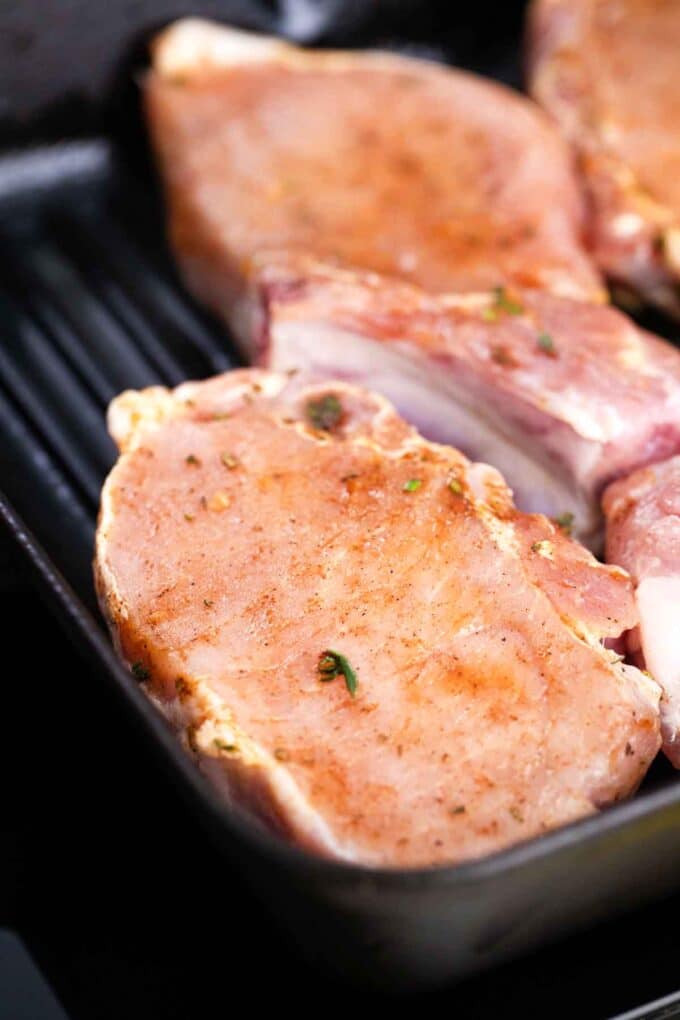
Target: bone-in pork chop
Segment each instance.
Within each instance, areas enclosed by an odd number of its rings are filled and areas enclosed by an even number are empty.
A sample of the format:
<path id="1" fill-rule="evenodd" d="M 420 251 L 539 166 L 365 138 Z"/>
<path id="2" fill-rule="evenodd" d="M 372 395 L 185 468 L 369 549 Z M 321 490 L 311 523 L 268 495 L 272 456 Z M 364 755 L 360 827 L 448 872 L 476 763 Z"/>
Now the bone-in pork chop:
<path id="1" fill-rule="evenodd" d="M 637 623 L 630 579 L 622 570 L 601 565 L 545 518 L 517 513 L 499 473 L 446 447 L 429 444 L 402 421 L 383 398 L 344 383 L 304 386 L 284 375 L 246 369 L 201 383 L 123 394 L 111 407 L 110 426 L 123 452 L 104 488 L 96 557 L 99 594 L 122 655 L 173 724 L 202 768 L 231 800 L 244 804 L 266 824 L 305 848 L 366 864 L 417 866 L 460 860 L 497 849 L 592 812 L 634 791 L 659 745 L 657 685 L 602 644 Z"/>
<path id="2" fill-rule="evenodd" d="M 543 112 L 525 98 L 500 85 L 427 62 L 389 54 L 304 51 L 277 40 L 189 19 L 173 25 L 155 40 L 152 69 L 144 85 L 148 119 L 166 188 L 171 241 L 189 287 L 239 331 L 238 300 L 252 257 L 270 249 L 304 252 L 340 265 L 373 270 L 414 282 L 431 291 L 468 291 L 513 282 L 588 299 L 602 297 L 601 282 L 581 244 L 583 210 L 567 147 Z"/>
<path id="3" fill-rule="evenodd" d="M 400 413 L 430 439 L 455 445 L 472 458 L 490 462 L 503 473 L 521 509 L 543 512 L 571 523 L 575 534 L 596 549 L 601 539 L 601 493 L 607 483 L 637 468 L 680 452 L 680 353 L 611 307 L 574 301 L 537 291 L 512 289 L 462 296 L 432 296 L 417 288 L 371 274 L 343 272 L 306 259 L 266 260 L 251 298 L 249 358 L 261 366 L 279 371 L 299 369 L 310 378 L 342 378 L 373 387 L 393 402 Z"/>
<path id="4" fill-rule="evenodd" d="M 610 487 L 605 494 L 604 505 L 607 522 L 607 559 L 621 565 L 631 573 L 637 585 L 636 594 L 641 626 L 629 637 L 632 650 L 642 650 L 645 663 L 663 689 L 661 708 L 664 749 L 675 766 L 680 768 L 680 455 L 662 463 L 640 471 Z"/>
<path id="5" fill-rule="evenodd" d="M 593 207 L 591 243 L 600 266 L 611 278 L 627 285 L 675 315 L 680 315 L 680 4 L 675 0 L 534 0 L 530 20 L 530 84 L 533 95 L 557 119 L 567 137 L 575 144 Z"/>

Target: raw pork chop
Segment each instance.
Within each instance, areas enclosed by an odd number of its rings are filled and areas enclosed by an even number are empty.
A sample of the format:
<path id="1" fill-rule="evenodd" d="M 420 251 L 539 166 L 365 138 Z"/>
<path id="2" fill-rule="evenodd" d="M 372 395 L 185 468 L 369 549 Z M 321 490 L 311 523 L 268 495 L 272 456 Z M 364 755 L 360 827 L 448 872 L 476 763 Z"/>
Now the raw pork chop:
<path id="1" fill-rule="evenodd" d="M 581 244 L 582 209 L 566 146 L 540 109 L 505 87 L 430 63 L 383 53 L 307 52 L 273 39 L 190 19 L 173 25 L 157 38 L 145 91 L 149 124 L 165 182 L 172 242 L 189 287 L 239 331 L 238 300 L 253 255 L 271 249 L 303 251 L 336 264 L 373 270 L 415 282 L 431 291 L 470 291 L 511 281 L 588 299 L 602 297 L 601 282 Z"/>
<path id="2" fill-rule="evenodd" d="M 610 487 L 605 494 L 604 505 L 607 521 L 607 558 L 625 567 L 637 583 L 636 596 L 640 620 L 640 629 L 631 635 L 632 651 L 642 649 L 646 665 L 663 688 L 661 709 L 664 749 L 675 766 L 680 768 L 680 456 L 638 472 Z"/>
<path id="3" fill-rule="evenodd" d="M 366 864 L 413 866 L 460 860 L 497 849 L 593 811 L 634 791 L 659 746 L 657 686 L 601 643 L 636 624 L 630 578 L 620 570 L 601 565 L 545 518 L 517 513 L 499 473 L 448 448 L 427 443 L 398 417 L 384 399 L 341 382 L 304 388 L 284 375 L 245 370 L 170 391 L 158 388 L 120 396 L 112 405 L 110 423 L 123 454 L 105 485 L 97 543 L 97 575 L 101 601 L 121 651 L 207 773 L 229 798 L 246 806 L 268 825 L 305 848 Z"/>
<path id="4" fill-rule="evenodd" d="M 533 96 L 557 118 L 566 136 L 576 145 L 594 209 L 594 220 L 591 240 L 595 256 L 606 273 L 676 315 L 680 315 L 680 3 L 676 0 L 535 0 L 530 19 L 530 83 Z"/>
<path id="5" fill-rule="evenodd" d="M 638 328 L 625 316 L 609 307 L 573 301 L 536 291 L 505 290 L 482 294 L 444 297 L 374 275 L 331 270 L 308 259 L 268 261 L 256 275 L 260 286 L 252 293 L 248 356 L 261 366 L 277 370 L 302 369 L 308 378 L 343 378 L 369 385 L 393 401 L 400 413 L 429 438 L 457 446 L 471 457 L 492 463 L 503 473 L 520 507 L 573 521 L 574 532 L 596 549 L 601 538 L 600 496 L 606 483 L 638 467 L 680 451 L 680 356 L 674 348 Z"/>

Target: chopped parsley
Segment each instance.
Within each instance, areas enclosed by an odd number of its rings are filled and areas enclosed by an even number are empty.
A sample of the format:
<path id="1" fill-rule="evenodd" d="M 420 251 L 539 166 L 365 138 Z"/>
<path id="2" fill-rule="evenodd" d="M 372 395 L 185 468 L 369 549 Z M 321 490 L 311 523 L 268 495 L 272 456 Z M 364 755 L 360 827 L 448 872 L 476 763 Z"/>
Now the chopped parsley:
<path id="1" fill-rule="evenodd" d="M 355 697 L 358 685 L 358 679 L 354 670 L 346 657 L 341 653 L 327 649 L 321 655 L 318 662 L 318 671 L 320 679 L 325 682 L 332 680 L 340 674 L 344 677 L 347 689 L 351 697 Z"/>
<path id="2" fill-rule="evenodd" d="M 214 601 L 210 599 L 204 598 L 203 601 L 204 606 L 208 608 L 210 608 L 214 605 Z"/>
<path id="3" fill-rule="evenodd" d="M 193 454 L 189 454 L 185 459 L 185 462 L 189 465 L 195 466 L 199 466 L 201 463 L 200 459 Z"/>
<path id="4" fill-rule="evenodd" d="M 466 809 L 465 805 L 456 805 L 450 809 L 450 814 L 456 816 L 454 815 L 459 815 L 465 813 Z"/>
<path id="5" fill-rule="evenodd" d="M 541 352 L 550 357 L 557 358 L 558 354 L 554 341 L 550 334 L 541 331 L 537 338 L 537 346 Z"/>
<path id="6" fill-rule="evenodd" d="M 324 431 L 330 431 L 336 427 L 342 419 L 344 413 L 342 405 L 335 394 L 327 394 L 316 400 L 312 400 L 307 403 L 306 409 L 307 417 L 314 428 Z"/>
<path id="7" fill-rule="evenodd" d="M 221 460 L 222 464 L 230 470 L 235 469 L 239 464 L 239 460 L 233 455 L 227 452 L 222 452 L 221 456 Z"/>
<path id="8" fill-rule="evenodd" d="M 403 491 L 408 492 L 414 492 L 418 490 L 422 485 L 422 480 L 417 478 L 413 478 L 405 482 L 403 486 Z"/>
<path id="9" fill-rule="evenodd" d="M 135 661 L 131 667 L 131 671 L 136 680 L 142 682 L 148 680 L 150 677 L 150 672 L 147 667 L 145 667 L 141 661 Z"/>
<path id="10" fill-rule="evenodd" d="M 194 514 L 189 512 L 185 512 L 183 516 L 184 516 L 185 521 L 190 522 L 194 520 L 195 519 L 195 515 Z"/>
<path id="11" fill-rule="evenodd" d="M 565 534 L 570 535 L 572 534 L 574 519 L 574 514 L 571 512 L 565 512 L 555 518 L 555 522 L 561 530 L 565 532 Z"/>
<path id="12" fill-rule="evenodd" d="M 463 486 L 459 479 L 454 476 L 449 480 L 448 485 L 449 490 L 456 495 L 462 495 L 464 491 Z"/>

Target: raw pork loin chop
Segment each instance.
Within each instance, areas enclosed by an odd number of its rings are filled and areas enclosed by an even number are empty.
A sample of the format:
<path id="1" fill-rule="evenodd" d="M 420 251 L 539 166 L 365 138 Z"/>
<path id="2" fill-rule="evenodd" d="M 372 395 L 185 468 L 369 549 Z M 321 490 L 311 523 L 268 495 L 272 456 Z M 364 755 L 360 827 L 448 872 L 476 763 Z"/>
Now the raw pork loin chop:
<path id="1" fill-rule="evenodd" d="M 680 312 L 680 3 L 676 0 L 535 0 L 530 14 L 530 87 L 535 98 L 558 120 L 565 134 L 576 146 L 594 210 L 591 242 L 596 259 L 606 273 L 677 316 Z"/>
<path id="2" fill-rule="evenodd" d="M 283 257 L 277 262 L 269 258 L 255 275 L 259 285 L 252 291 L 249 358 L 262 367 L 283 371 L 299 368 L 309 378 L 344 378 L 370 386 L 393 401 L 400 413 L 430 439 L 455 445 L 474 458 L 490 462 L 502 472 L 522 509 L 543 512 L 573 523 L 574 533 L 595 548 L 601 540 L 601 493 L 606 484 L 636 468 L 680 451 L 680 354 L 668 344 L 636 327 L 628 318 L 610 307 L 573 301 L 537 291 L 504 290 L 463 296 L 439 296 L 372 274 L 343 272 L 308 259 Z"/>
<path id="3" fill-rule="evenodd" d="M 607 559 L 625 567 L 632 575 L 637 585 L 636 596 L 641 626 L 629 637 L 632 652 L 642 649 L 645 663 L 663 689 L 661 708 L 664 750 L 676 767 L 680 767 L 680 456 L 640 471 L 610 487 L 605 494 L 604 505 L 607 522 Z"/>
<path id="4" fill-rule="evenodd" d="M 534 104 L 503 86 L 430 63 L 389 54 L 305 51 L 272 39 L 190 19 L 171 26 L 154 42 L 153 67 L 144 85 L 148 120 L 166 186 L 171 241 L 189 287 L 240 332 L 238 298 L 248 277 L 251 257 L 271 249 L 301 251 L 340 265 L 364 268 L 409 280 L 433 291 L 471 291 L 512 281 L 586 299 L 603 297 L 601 282 L 581 244 L 583 210 L 567 147 L 544 114 Z"/>
<path id="5" fill-rule="evenodd" d="M 461 860 L 497 849 L 593 811 L 634 791 L 659 747 L 658 687 L 602 644 L 636 623 L 631 583 L 625 572 L 599 564 L 544 517 L 518 514 L 499 473 L 449 448 L 428 443 L 401 420 L 383 398 L 343 383 L 303 386 L 284 375 L 245 369 L 201 383 L 124 394 L 111 405 L 110 424 L 123 453 L 104 488 L 96 557 L 99 594 L 120 650 L 207 773 L 229 799 L 245 805 L 269 826 L 305 848 L 372 865 L 413 866 Z"/>

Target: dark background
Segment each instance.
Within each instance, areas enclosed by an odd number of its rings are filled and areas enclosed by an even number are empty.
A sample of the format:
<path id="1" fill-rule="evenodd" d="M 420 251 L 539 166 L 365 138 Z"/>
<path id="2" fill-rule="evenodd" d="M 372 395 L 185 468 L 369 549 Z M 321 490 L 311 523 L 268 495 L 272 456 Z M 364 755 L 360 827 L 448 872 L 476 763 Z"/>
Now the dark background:
<path id="1" fill-rule="evenodd" d="M 113 699 L 109 699 L 94 670 L 84 665 L 26 582 L 24 569 L 0 536 L 0 603 L 5 655 L 1 706 L 0 923 L 19 932 L 74 1019 L 172 1020 L 270 1008 L 321 1012 L 329 1008 L 391 1008 L 396 1005 L 364 992 L 337 985 L 300 962 L 257 901 L 228 869 Z M 411 0 L 318 0 L 188 3 L 147 0 L 23 0 L 22 4 L 0 0 L 0 147 L 102 131 L 116 135 L 129 152 L 145 153 L 134 76 L 143 65 L 146 39 L 154 29 L 182 13 L 214 14 L 243 26 L 282 31 L 297 40 L 323 45 L 387 45 L 448 60 L 520 84 L 519 42 L 524 3 L 479 1 L 472 5 Z M 505 1015 L 605 1018 L 678 987 L 677 928 L 678 897 L 574 938 L 463 985 L 412 998 L 407 1008 L 433 1008 L 466 1017 Z"/>

